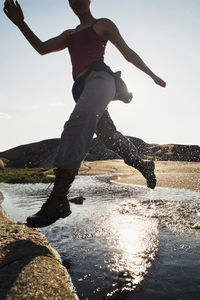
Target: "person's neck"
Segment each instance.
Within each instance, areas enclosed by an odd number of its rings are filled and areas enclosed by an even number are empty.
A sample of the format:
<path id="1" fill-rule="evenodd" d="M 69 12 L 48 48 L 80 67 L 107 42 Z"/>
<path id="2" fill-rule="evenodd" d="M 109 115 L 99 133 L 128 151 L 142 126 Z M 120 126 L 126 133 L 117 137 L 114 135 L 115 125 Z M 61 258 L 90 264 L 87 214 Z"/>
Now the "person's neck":
<path id="1" fill-rule="evenodd" d="M 90 11 L 82 15 L 78 16 L 78 17 L 80 21 L 80 25 L 85 25 L 90 23 L 96 19 L 92 16 L 92 15 Z"/>

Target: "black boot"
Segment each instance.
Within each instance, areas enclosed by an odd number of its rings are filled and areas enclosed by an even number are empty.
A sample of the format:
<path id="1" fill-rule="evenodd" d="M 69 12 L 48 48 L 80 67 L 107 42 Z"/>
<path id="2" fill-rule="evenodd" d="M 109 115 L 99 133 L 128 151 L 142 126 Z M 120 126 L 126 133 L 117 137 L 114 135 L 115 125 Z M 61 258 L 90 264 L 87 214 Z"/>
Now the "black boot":
<path id="1" fill-rule="evenodd" d="M 147 161 L 139 160 L 133 163 L 135 164 L 133 165 L 137 170 L 141 172 L 141 173 L 145 178 L 147 183 L 147 187 L 154 189 L 156 185 L 156 177 L 154 172 L 155 168 L 155 165 L 153 161 Z"/>
<path id="2" fill-rule="evenodd" d="M 56 221 L 60 218 L 64 218 L 70 215 L 71 213 L 69 202 L 67 196 L 68 191 L 74 179 L 76 174 L 72 174 L 72 172 L 70 172 L 64 169 L 56 169 L 54 170 L 55 176 L 55 181 L 53 189 L 49 197 L 46 202 L 42 205 L 41 209 L 35 214 L 27 218 L 27 224 L 25 224 L 29 227 L 44 227 L 54 223 Z"/>

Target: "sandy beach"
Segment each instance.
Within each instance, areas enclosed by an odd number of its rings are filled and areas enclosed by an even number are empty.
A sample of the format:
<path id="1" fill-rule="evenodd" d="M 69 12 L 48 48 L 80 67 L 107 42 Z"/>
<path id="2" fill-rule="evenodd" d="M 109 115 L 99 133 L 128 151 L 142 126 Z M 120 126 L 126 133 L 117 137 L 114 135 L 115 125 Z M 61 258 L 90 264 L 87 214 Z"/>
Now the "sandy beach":
<path id="1" fill-rule="evenodd" d="M 165 187 L 181 189 L 187 189 L 200 191 L 200 162 L 188 162 L 166 161 L 157 161 L 155 163 L 156 167 L 157 187 Z M 89 162 L 85 161 L 83 162 L 80 170 L 80 174 L 114 174 L 113 179 L 117 182 L 146 186 L 145 180 L 139 172 L 133 168 L 128 166 L 121 160 L 109 160 L 105 161 L 101 161 Z"/>

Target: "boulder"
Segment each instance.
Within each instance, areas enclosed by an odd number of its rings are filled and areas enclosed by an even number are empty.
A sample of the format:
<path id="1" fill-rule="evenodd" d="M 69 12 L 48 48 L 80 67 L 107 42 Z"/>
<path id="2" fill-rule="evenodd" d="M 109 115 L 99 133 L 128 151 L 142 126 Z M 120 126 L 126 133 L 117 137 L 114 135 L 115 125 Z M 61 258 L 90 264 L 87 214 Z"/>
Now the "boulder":
<path id="1" fill-rule="evenodd" d="M 26 300 L 31 299 L 60 299 L 79 300 L 76 294 L 69 275 L 66 269 L 63 265 L 59 255 L 48 243 L 43 235 L 41 234 L 39 229 L 32 229 L 27 227 L 24 223 L 20 223 L 10 220 L 2 210 L 0 205 L 0 287 L 0 299 L 12 300 L 13 299 L 22 299 Z M 3 196 L 0 191 L 0 203 L 2 202 Z"/>

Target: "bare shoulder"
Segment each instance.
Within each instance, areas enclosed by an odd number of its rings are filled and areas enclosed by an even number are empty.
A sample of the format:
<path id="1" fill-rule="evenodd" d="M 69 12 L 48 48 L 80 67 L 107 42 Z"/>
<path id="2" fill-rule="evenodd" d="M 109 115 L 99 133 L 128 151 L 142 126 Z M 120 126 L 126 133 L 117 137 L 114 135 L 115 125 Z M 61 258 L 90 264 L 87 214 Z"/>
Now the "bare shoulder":
<path id="1" fill-rule="evenodd" d="M 64 31 L 64 33 L 63 31 L 61 35 L 64 37 L 65 35 L 65 37 L 69 36 L 71 32 L 73 29 L 68 29 Z"/>
<path id="2" fill-rule="evenodd" d="M 94 30 L 105 39 L 107 39 L 108 40 L 110 36 L 110 33 L 117 29 L 116 24 L 115 26 L 114 22 L 107 18 L 100 18 L 102 19 L 98 19 L 96 23 L 94 25 Z"/>
<path id="3" fill-rule="evenodd" d="M 114 27 L 115 26 L 116 26 L 113 21 L 107 18 L 101 18 L 96 20 L 98 21 L 95 23 L 96 28 L 97 27 L 100 27 L 105 29 L 109 27 L 110 28 Z"/>
<path id="4" fill-rule="evenodd" d="M 62 32 L 62 33 L 55 37 L 50 39 L 49 40 L 45 42 L 47 49 L 47 53 L 53 52 L 55 51 L 59 51 L 64 49 L 68 47 L 68 43 L 69 37 L 71 30 L 72 29 L 69 29 Z"/>
<path id="5" fill-rule="evenodd" d="M 66 30 L 59 35 L 61 36 L 58 36 L 58 40 L 59 39 L 61 43 L 65 43 L 65 46 L 68 46 L 68 41 L 70 34 L 71 33 L 73 29 L 68 29 Z"/>

